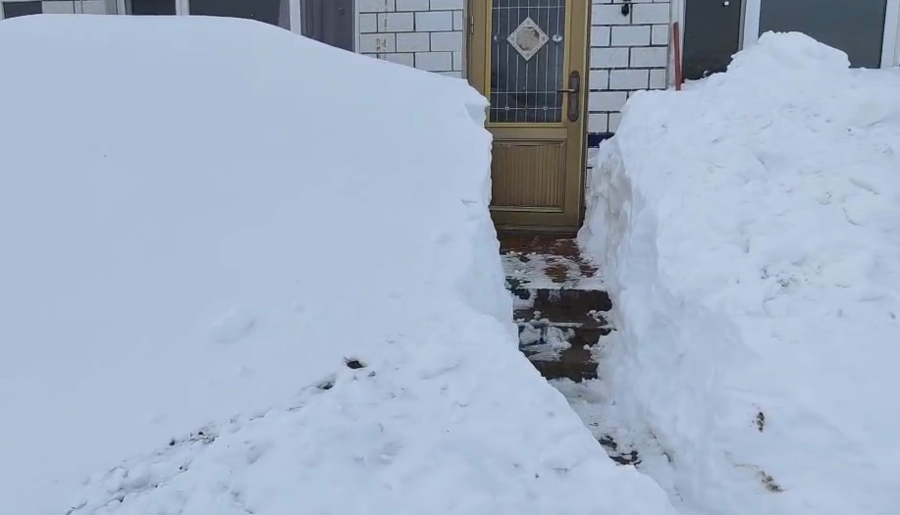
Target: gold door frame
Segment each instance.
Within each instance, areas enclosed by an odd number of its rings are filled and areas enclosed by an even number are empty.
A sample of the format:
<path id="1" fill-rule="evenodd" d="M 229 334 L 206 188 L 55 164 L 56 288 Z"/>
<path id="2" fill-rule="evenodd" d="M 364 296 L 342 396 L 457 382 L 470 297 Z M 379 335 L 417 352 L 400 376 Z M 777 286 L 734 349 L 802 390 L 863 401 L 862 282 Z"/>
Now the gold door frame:
<path id="1" fill-rule="evenodd" d="M 573 231 L 578 229 L 583 217 L 583 188 L 585 175 L 587 106 L 589 69 L 588 65 L 590 18 L 590 0 L 566 0 L 565 23 L 565 37 L 568 43 L 564 49 L 563 68 L 566 74 L 577 70 L 581 78 L 581 87 L 577 95 L 579 114 L 577 121 L 572 122 L 565 116 L 569 109 L 570 95 L 565 95 L 562 104 L 562 121 L 547 123 L 492 123 L 489 116 L 485 125 L 493 133 L 495 141 L 517 141 L 524 147 L 559 142 L 566 145 L 564 180 L 562 187 L 563 207 L 491 206 L 492 215 L 498 228 L 508 229 L 556 231 Z M 493 0 L 468 0 L 466 15 L 468 19 L 467 57 L 468 79 L 471 85 L 490 99 L 491 45 Z"/>

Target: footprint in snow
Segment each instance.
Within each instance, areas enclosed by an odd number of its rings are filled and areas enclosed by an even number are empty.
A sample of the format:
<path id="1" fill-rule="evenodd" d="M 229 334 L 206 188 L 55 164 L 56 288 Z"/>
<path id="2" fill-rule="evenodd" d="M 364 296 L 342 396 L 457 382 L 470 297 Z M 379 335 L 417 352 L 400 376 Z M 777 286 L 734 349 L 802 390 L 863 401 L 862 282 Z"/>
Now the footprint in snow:
<path id="1" fill-rule="evenodd" d="M 216 343 L 233 343 L 241 340 L 247 336 L 252 330 L 256 322 L 252 316 L 235 309 L 231 309 L 227 314 L 213 322 L 210 328 L 210 336 Z"/>

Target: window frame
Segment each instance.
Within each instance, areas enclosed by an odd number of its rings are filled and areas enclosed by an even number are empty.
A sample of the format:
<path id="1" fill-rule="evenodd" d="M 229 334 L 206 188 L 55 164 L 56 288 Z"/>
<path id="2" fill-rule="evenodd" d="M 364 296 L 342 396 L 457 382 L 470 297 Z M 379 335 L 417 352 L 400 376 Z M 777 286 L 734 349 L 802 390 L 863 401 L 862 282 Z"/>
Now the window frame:
<path id="1" fill-rule="evenodd" d="M 290 31 L 301 35 L 301 8 L 300 4 L 301 0 L 288 0 L 290 19 Z M 175 0 L 176 16 L 188 16 L 190 12 L 190 0 Z M 126 0 L 115 0 L 115 3 L 117 12 L 111 15 L 127 15 L 126 8 Z M 7 3 L 19 3 L 32 1 L 34 0 L 0 0 L 0 2 Z M 3 10 L 4 9 L 0 8 L 0 20 L 4 20 Z M 72 1 L 74 5 L 78 3 L 82 0 L 60 0 L 63 1 Z M 356 11 L 356 2 L 354 2 L 354 11 Z M 112 2 L 107 1 L 108 4 Z"/>
<path id="2" fill-rule="evenodd" d="M 881 68 L 888 68 L 900 66 L 900 0 L 886 0 L 885 19 L 884 23 L 881 59 Z M 742 2 L 742 14 L 741 33 L 739 37 L 739 44 L 740 50 L 758 41 L 761 2 L 774 0 L 729 0 Z M 681 28 L 679 34 L 680 44 L 683 49 L 684 40 L 685 2 L 698 0 L 672 0 L 672 19 L 679 21 Z M 670 73 L 670 82 L 674 81 L 674 74 Z"/>

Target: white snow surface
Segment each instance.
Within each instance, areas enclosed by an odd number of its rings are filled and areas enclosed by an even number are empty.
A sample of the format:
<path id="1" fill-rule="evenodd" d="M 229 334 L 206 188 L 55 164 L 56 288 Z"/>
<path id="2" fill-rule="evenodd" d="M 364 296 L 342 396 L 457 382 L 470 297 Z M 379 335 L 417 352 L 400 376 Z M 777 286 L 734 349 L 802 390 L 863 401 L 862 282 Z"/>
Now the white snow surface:
<path id="1" fill-rule="evenodd" d="M 673 514 L 663 489 L 632 469 L 615 467 L 558 392 L 548 385 L 517 350 L 510 298 L 504 287 L 496 236 L 488 214 L 490 136 L 483 128 L 485 100 L 463 82 L 347 53 L 262 24 L 231 19 L 39 16 L 1 21 L 0 212 L 0 496 L 5 514 L 261 515 L 374 513 Z M 363 369 L 345 366 L 345 357 L 363 361 Z"/>
<path id="2" fill-rule="evenodd" d="M 679 503 L 683 513 L 751 515 L 900 514 L 900 297 L 900 70 L 849 70 L 846 55 L 798 33 L 770 34 L 736 56 L 728 72 L 711 77 L 682 92 L 644 92 L 629 100 L 619 132 L 601 148 L 590 184 L 588 217 L 578 239 L 591 256 L 604 263 L 618 313 L 618 339 L 608 345 L 601 375 L 610 398 L 609 416 L 617 416 L 638 438 L 651 438 L 671 458 L 673 474 L 645 466 Z"/>

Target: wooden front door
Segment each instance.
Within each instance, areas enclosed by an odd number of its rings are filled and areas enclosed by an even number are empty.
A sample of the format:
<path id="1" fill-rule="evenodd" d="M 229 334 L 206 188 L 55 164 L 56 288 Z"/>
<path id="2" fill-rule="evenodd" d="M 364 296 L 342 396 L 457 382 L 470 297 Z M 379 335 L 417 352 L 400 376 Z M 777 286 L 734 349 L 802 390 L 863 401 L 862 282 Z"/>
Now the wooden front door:
<path id="1" fill-rule="evenodd" d="M 491 100 L 486 125 L 494 137 L 492 169 L 493 195 L 491 211 L 498 228 L 536 229 L 569 231 L 577 229 L 581 218 L 585 156 L 585 139 L 587 58 L 590 0 L 470 0 L 468 7 L 469 24 L 468 75 L 471 84 Z"/>

